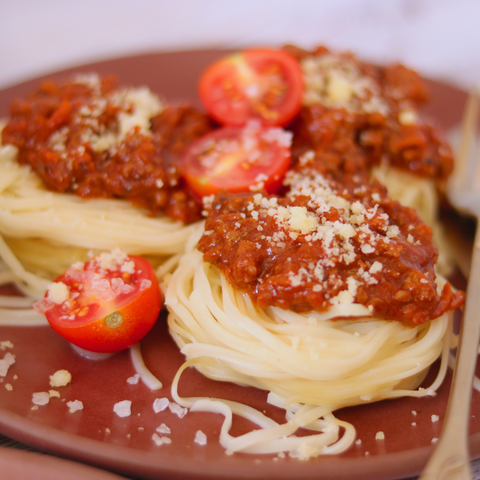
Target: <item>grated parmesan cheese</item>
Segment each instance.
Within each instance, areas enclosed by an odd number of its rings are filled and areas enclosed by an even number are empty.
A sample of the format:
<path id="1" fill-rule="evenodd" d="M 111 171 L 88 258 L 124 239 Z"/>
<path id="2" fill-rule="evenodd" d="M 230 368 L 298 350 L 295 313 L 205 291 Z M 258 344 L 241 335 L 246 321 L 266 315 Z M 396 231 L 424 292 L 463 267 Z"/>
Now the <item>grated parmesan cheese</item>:
<path id="1" fill-rule="evenodd" d="M 11 341 L 7 340 L 8 341 L 0 341 L 0 350 L 10 349 L 14 348 L 14 344 Z"/>
<path id="2" fill-rule="evenodd" d="M 398 116 L 398 119 L 399 123 L 406 126 L 407 125 L 413 125 L 417 123 L 418 121 L 418 113 L 413 110 L 401 110 Z"/>
<path id="3" fill-rule="evenodd" d="M 15 357 L 12 353 L 8 352 L 7 352 L 4 357 L 4 358 L 0 360 L 0 376 L 4 377 L 6 376 L 11 365 L 15 364 Z"/>
<path id="4" fill-rule="evenodd" d="M 168 406 L 171 412 L 175 414 L 180 418 L 182 418 L 187 414 L 188 410 L 188 409 L 181 406 L 175 402 L 170 402 Z"/>
<path id="5" fill-rule="evenodd" d="M 74 413 L 78 411 L 83 410 L 84 407 L 82 402 L 78 400 L 73 400 L 75 401 L 68 401 L 67 404 L 68 408 L 69 406 L 69 411 L 70 413 Z"/>
<path id="6" fill-rule="evenodd" d="M 32 403 L 35 405 L 39 406 L 43 406 L 48 404 L 50 399 L 48 392 L 34 392 L 32 396 Z"/>
<path id="7" fill-rule="evenodd" d="M 114 405 L 113 409 L 116 414 L 120 417 L 127 417 L 131 415 L 131 408 L 132 402 L 128 400 L 124 400 L 119 402 Z"/>
<path id="8" fill-rule="evenodd" d="M 67 385 L 71 382 L 72 378 L 72 376 L 69 371 L 63 369 L 57 371 L 52 375 L 50 377 L 50 385 L 53 387 L 62 387 Z"/>
<path id="9" fill-rule="evenodd" d="M 361 251 L 365 254 L 370 254 L 375 252 L 375 248 L 373 247 L 369 244 L 365 244 L 361 246 Z"/>
<path id="10" fill-rule="evenodd" d="M 168 398 L 164 397 L 165 398 L 158 398 L 154 400 L 153 405 L 153 409 L 155 413 L 157 413 L 164 410 L 168 407 L 170 402 L 169 402 Z"/>
<path id="11" fill-rule="evenodd" d="M 84 77 L 78 75 L 73 81 L 86 85 L 91 91 L 91 98 L 88 105 L 84 105 L 73 113 L 73 122 L 83 126 L 83 132 L 80 139 L 81 143 L 89 143 L 95 152 L 115 151 L 129 132 L 135 129 L 145 135 L 151 135 L 150 124 L 150 119 L 162 111 L 164 107 L 161 101 L 146 87 L 118 89 L 108 94 L 102 93 L 100 77 L 94 73 Z M 69 126 L 64 126 L 53 133 L 48 140 L 52 149 L 62 153 L 66 148 L 66 140 L 69 135 Z M 117 116 L 117 121 L 107 128 L 98 121 L 107 110 L 112 108 L 118 111 Z M 80 152 L 84 146 L 79 147 Z"/>
<path id="12" fill-rule="evenodd" d="M 207 444 L 207 437 L 201 430 L 197 430 L 199 431 L 196 431 L 194 442 L 202 446 Z"/>
<path id="13" fill-rule="evenodd" d="M 304 58 L 301 63 L 305 84 L 305 90 L 303 102 L 306 105 L 320 103 L 329 108 L 343 108 L 348 111 L 356 113 L 372 113 L 376 112 L 386 116 L 389 111 L 388 105 L 383 97 L 379 83 L 373 78 L 363 73 L 358 63 L 345 55 L 327 53 L 319 55 L 311 55 Z"/>
<path id="14" fill-rule="evenodd" d="M 158 428 L 157 426 L 156 432 L 166 434 L 170 434 L 171 432 L 171 430 L 166 424 L 162 423 Z"/>
<path id="15" fill-rule="evenodd" d="M 292 451 L 289 455 L 293 458 L 297 458 L 300 460 L 307 460 L 311 458 L 315 458 L 322 453 L 321 449 L 317 446 L 306 442 L 300 444 L 296 451 Z"/>
<path id="16" fill-rule="evenodd" d="M 108 270 L 112 271 L 116 270 L 119 266 L 123 265 L 128 259 L 128 256 L 118 248 L 114 248 L 111 252 L 104 252 L 97 256 L 97 262 L 103 270 Z"/>
<path id="17" fill-rule="evenodd" d="M 139 383 L 140 378 L 140 374 L 137 373 L 127 379 L 127 383 L 132 384 L 130 385 L 135 385 Z"/>
<path id="18" fill-rule="evenodd" d="M 168 437 L 164 436 L 160 437 L 158 434 L 154 433 L 152 436 L 152 439 L 157 446 L 160 446 L 164 444 L 171 444 L 172 442 L 172 440 Z"/>
<path id="19" fill-rule="evenodd" d="M 121 264 L 121 269 L 120 267 L 121 272 L 132 274 L 135 272 L 135 263 L 132 261 L 126 261 L 122 266 Z"/>
<path id="20" fill-rule="evenodd" d="M 47 299 L 52 302 L 56 304 L 61 304 L 65 302 L 69 299 L 70 294 L 68 286 L 62 282 L 54 282 L 48 287 L 47 292 Z"/>

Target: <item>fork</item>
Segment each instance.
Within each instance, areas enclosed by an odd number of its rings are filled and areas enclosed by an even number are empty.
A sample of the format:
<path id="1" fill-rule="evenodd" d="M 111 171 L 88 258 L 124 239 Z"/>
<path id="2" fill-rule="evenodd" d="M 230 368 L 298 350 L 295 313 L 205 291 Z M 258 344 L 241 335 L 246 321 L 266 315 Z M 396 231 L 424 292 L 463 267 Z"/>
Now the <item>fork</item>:
<path id="1" fill-rule="evenodd" d="M 480 156 L 475 154 L 474 149 L 480 150 L 476 137 L 479 105 L 480 100 L 478 92 L 475 88 L 470 94 L 466 104 L 461 130 L 461 136 L 456 161 L 456 168 L 448 191 L 450 200 L 458 210 L 477 218 L 477 226 L 473 249 L 472 260 L 466 295 L 466 303 L 464 309 L 451 388 L 445 418 L 440 436 L 435 448 L 418 480 L 472 480 L 472 474 L 469 457 L 468 434 L 472 386 L 476 363 L 480 330 L 480 230 L 478 223 L 480 216 Z"/>

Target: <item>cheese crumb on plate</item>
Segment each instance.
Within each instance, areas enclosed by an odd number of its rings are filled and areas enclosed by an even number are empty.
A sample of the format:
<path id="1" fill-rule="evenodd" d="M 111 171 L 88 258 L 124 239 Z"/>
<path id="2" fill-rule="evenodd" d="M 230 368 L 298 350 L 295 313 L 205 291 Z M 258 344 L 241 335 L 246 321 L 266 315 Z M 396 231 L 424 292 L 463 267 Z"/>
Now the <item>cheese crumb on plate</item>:
<path id="1" fill-rule="evenodd" d="M 127 417 L 131 415 L 131 406 L 132 402 L 128 400 L 124 400 L 119 402 L 114 405 L 114 412 L 120 417 Z"/>
<path id="2" fill-rule="evenodd" d="M 72 378 L 70 372 L 64 369 L 62 369 L 57 371 L 52 375 L 50 377 L 50 385 L 53 387 L 60 387 L 68 385 L 71 382 Z"/>

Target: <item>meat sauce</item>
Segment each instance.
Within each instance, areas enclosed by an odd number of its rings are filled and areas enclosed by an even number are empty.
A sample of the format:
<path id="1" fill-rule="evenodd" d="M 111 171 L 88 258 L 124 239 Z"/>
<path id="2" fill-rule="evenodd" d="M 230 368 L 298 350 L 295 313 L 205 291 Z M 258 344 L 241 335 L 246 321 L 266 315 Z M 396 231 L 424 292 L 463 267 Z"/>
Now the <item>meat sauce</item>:
<path id="1" fill-rule="evenodd" d="M 284 48 L 301 62 L 306 83 L 306 92 L 301 113 L 292 126 L 294 133 L 293 155 L 297 159 L 304 151 L 312 149 L 319 152 L 332 152 L 334 157 L 342 154 L 344 149 L 350 150 L 348 143 L 355 144 L 358 160 L 362 167 L 371 168 L 383 161 L 419 176 L 437 179 L 440 186 L 453 170 L 453 154 L 440 129 L 419 116 L 418 110 L 428 99 L 428 91 L 417 74 L 402 65 L 386 67 L 375 66 L 360 61 L 350 54 L 333 54 L 322 46 L 312 53 L 290 46 Z"/>
<path id="2" fill-rule="evenodd" d="M 26 100 L 16 100 L 11 107 L 11 118 L 2 133 L 2 143 L 15 145 L 19 150 L 18 161 L 23 164 L 29 164 L 45 183 L 46 187 L 54 191 L 73 193 L 85 198 L 113 197 L 127 199 L 153 213 L 164 212 L 173 219 L 188 223 L 201 219 L 201 205 L 183 185 L 178 159 L 186 146 L 212 129 L 210 118 L 188 105 L 165 105 L 146 89 L 121 89 L 114 77 L 100 78 L 96 75 L 78 76 L 73 82 L 60 85 L 52 82 L 45 83 Z"/>
<path id="3" fill-rule="evenodd" d="M 341 183 L 334 179 L 311 152 L 302 158 L 298 166 L 287 174 L 288 193 L 283 197 L 249 194 L 232 195 L 226 192 L 217 195 L 210 208 L 203 236 L 198 247 L 204 254 L 204 260 L 220 268 L 231 284 L 248 294 L 261 307 L 276 306 L 296 312 L 324 311 L 333 305 L 359 303 L 368 307 L 374 315 L 412 325 L 421 324 L 461 305 L 464 299 L 463 292 L 453 293 L 449 283 L 444 286 L 441 293 L 437 292 L 434 268 L 438 253 L 431 241 L 432 229 L 423 223 L 413 209 L 404 207 L 387 197 L 385 189 L 375 181 L 366 182 L 364 177 L 346 173 Z"/>

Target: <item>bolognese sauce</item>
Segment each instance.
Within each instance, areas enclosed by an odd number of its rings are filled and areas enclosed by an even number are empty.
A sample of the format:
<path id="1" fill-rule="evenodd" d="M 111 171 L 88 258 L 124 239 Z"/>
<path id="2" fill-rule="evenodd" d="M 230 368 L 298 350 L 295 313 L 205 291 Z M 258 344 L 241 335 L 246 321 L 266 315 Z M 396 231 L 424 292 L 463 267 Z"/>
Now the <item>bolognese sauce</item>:
<path id="1" fill-rule="evenodd" d="M 199 243 L 199 250 L 204 253 L 204 260 L 218 267 L 234 288 L 246 292 L 260 308 L 275 306 L 296 312 L 325 311 L 333 305 L 359 303 L 368 307 L 374 315 L 412 325 L 421 324 L 461 305 L 464 298 L 462 291 L 454 293 L 448 282 L 439 293 L 435 281 L 434 265 L 439 253 L 431 241 L 432 233 L 430 227 L 423 223 L 414 210 L 388 198 L 384 187 L 374 181 L 366 183 L 364 176 L 344 175 L 341 183 L 334 179 L 320 163 L 315 161 L 313 151 L 302 157 L 299 165 L 287 174 L 286 183 L 289 189 L 285 197 L 256 194 L 231 195 L 226 192 L 217 195 L 210 208 L 204 234 Z"/>
<path id="2" fill-rule="evenodd" d="M 319 152 L 330 148 L 332 142 L 336 143 L 335 148 L 340 151 L 344 148 L 343 139 L 354 141 L 364 163 L 370 168 L 383 161 L 419 176 L 436 179 L 440 185 L 453 170 L 453 157 L 451 149 L 439 128 L 419 115 L 419 109 L 428 99 L 428 91 L 417 73 L 401 65 L 382 67 L 359 61 L 352 53 L 333 53 L 322 46 L 311 52 L 288 45 L 285 49 L 301 63 L 305 81 L 305 92 L 302 111 L 292 126 L 294 133 L 294 159 L 307 150 L 313 149 Z M 339 132 L 345 131 L 347 135 L 341 138 Z M 332 140 L 332 132 L 336 132 Z"/>
<path id="3" fill-rule="evenodd" d="M 173 219 L 188 223 L 201 219 L 201 205 L 185 187 L 182 181 L 177 159 L 187 145 L 212 129 L 211 122 L 206 115 L 186 104 L 166 104 L 146 88 L 122 88 L 114 77 L 101 77 L 93 75 L 78 75 L 73 81 L 62 84 L 47 82 L 25 100 L 16 100 L 11 106 L 11 116 L 2 133 L 2 143 L 15 145 L 19 150 L 18 161 L 23 164 L 29 164 L 42 179 L 46 186 L 53 191 L 73 193 L 85 198 L 111 197 L 127 199 L 153 213 L 164 212 Z"/>

